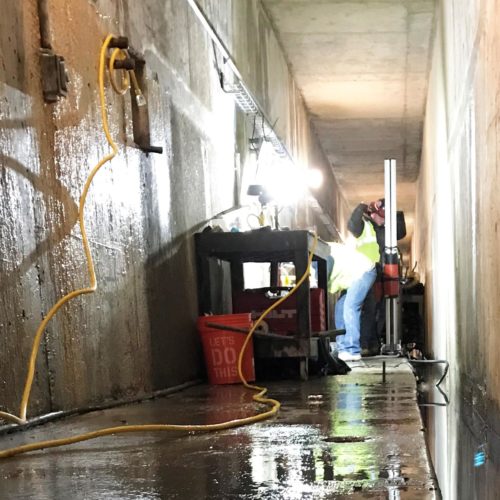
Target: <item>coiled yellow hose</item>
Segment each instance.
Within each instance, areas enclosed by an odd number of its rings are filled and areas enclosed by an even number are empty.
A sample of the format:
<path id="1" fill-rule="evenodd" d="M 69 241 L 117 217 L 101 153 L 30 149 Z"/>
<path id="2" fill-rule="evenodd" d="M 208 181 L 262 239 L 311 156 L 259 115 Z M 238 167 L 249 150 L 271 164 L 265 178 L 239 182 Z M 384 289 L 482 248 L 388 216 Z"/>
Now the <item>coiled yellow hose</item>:
<path id="1" fill-rule="evenodd" d="M 255 401 L 272 407 L 267 411 L 247 417 L 214 424 L 198 425 L 152 424 L 131 425 L 112 427 L 64 438 L 37 442 L 0 451 L 0 458 L 5 458 L 32 451 L 72 444 L 112 434 L 159 431 L 193 431 L 202 432 L 222 430 L 236 427 L 264 420 L 276 414 L 280 407 L 280 401 L 264 397 L 267 392 L 267 388 L 248 384 L 242 372 L 242 362 L 245 350 L 252 337 L 255 330 L 267 314 L 294 293 L 298 288 L 308 277 L 315 247 L 317 243 L 317 236 L 315 235 L 313 247 L 309 255 L 307 270 L 288 294 L 277 301 L 260 316 L 247 335 L 238 358 L 238 373 L 242 383 L 246 388 L 259 392 L 252 397 Z M 20 411 L 20 417 L 6 412 L 0 412 L 0 418 L 20 424 L 26 423 L 27 408 L 34 376 L 36 360 L 42 336 L 48 323 L 61 307 L 70 300 L 80 295 L 92 293 L 97 289 L 97 285 L 93 261 L 84 225 L 84 209 L 88 191 L 95 176 L 102 166 L 116 156 L 118 149 L 110 135 L 106 110 L 105 90 L 104 83 L 106 54 L 113 35 L 109 34 L 101 46 L 99 61 L 99 72 L 98 77 L 102 124 L 106 138 L 111 148 L 112 152 L 100 160 L 88 176 L 83 188 L 79 205 L 79 222 L 90 281 L 90 286 L 70 292 L 59 300 L 50 310 L 39 326 L 36 332 L 29 361 L 28 372 L 22 399 Z M 117 86 L 113 76 L 113 62 L 118 57 L 122 57 L 120 49 L 114 49 L 110 59 L 109 68 L 110 80 L 114 89 L 118 94 L 123 95 L 125 85 L 129 86 L 129 80 L 123 77 L 121 88 Z M 136 95 L 141 93 L 135 75 L 131 71 L 131 77 Z"/>

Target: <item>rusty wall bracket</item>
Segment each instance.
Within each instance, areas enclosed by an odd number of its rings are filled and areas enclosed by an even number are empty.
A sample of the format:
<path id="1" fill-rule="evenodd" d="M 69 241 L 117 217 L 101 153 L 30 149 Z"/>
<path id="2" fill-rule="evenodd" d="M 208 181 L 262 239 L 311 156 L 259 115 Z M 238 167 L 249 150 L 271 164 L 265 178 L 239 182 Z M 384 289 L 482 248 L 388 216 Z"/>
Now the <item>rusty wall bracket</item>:
<path id="1" fill-rule="evenodd" d="M 113 65 L 114 69 L 133 70 L 135 75 L 136 85 L 133 81 L 130 88 L 132 115 L 133 135 L 134 143 L 138 148 L 147 153 L 163 153 L 163 148 L 151 145 L 149 116 L 147 100 L 147 87 L 144 75 L 145 59 L 134 48 L 129 45 L 128 37 L 121 36 L 111 38 L 109 45 L 110 48 L 118 48 L 124 50 L 128 53 L 128 57 L 121 59 L 116 59 Z"/>
<path id="2" fill-rule="evenodd" d="M 147 153 L 154 153 L 163 154 L 163 148 L 151 145 L 151 138 L 148 105 L 146 97 L 147 93 L 147 89 L 146 80 L 144 76 L 145 61 L 143 57 L 129 46 L 128 51 L 130 57 L 135 63 L 135 74 L 141 90 L 138 92 L 132 85 L 131 90 L 132 124 L 133 126 L 133 135 L 134 141 L 138 148 Z"/>
<path id="3" fill-rule="evenodd" d="M 128 37 L 120 36 L 118 37 L 112 37 L 110 41 L 108 46 L 109 48 L 113 48 L 128 49 L 129 45 Z"/>
<path id="4" fill-rule="evenodd" d="M 135 64 L 135 60 L 131 58 L 128 58 L 124 59 L 116 59 L 114 62 L 113 67 L 114 69 L 135 70 L 136 65 Z"/>

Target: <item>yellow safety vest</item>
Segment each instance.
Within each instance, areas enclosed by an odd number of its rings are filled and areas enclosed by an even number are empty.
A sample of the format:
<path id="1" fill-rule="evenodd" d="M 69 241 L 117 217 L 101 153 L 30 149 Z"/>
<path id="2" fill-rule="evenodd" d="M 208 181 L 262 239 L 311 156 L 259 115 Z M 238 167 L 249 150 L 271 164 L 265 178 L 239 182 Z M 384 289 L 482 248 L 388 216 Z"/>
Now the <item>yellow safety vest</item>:
<path id="1" fill-rule="evenodd" d="M 374 264 L 380 261 L 380 255 L 379 246 L 377 241 L 375 229 L 371 223 L 365 220 L 362 234 L 356 239 L 356 249 L 361 253 L 368 257 Z"/>
<path id="2" fill-rule="evenodd" d="M 344 290 L 349 288 L 355 280 L 359 279 L 363 274 L 374 267 L 374 263 L 366 256 L 353 247 L 349 247 L 343 244 L 337 243 L 330 243 L 330 254 L 334 260 L 334 265 L 328 277 L 328 290 L 331 295 L 339 291 Z"/>

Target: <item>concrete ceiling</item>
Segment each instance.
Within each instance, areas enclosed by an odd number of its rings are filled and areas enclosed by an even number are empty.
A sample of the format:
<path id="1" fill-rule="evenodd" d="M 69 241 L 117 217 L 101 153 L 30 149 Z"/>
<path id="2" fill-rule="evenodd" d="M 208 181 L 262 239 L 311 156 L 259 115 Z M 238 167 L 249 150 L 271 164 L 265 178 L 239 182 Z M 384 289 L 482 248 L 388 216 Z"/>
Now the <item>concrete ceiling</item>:
<path id="1" fill-rule="evenodd" d="M 398 207 L 405 210 L 408 226 L 412 231 L 415 196 L 415 182 L 418 176 L 422 141 L 422 134 L 434 19 L 435 0 L 262 0 L 281 41 L 296 81 L 301 91 L 323 148 L 329 160 L 346 199 L 352 208 L 361 201 L 371 201 L 384 195 L 383 163 L 385 158 L 397 159 Z"/>

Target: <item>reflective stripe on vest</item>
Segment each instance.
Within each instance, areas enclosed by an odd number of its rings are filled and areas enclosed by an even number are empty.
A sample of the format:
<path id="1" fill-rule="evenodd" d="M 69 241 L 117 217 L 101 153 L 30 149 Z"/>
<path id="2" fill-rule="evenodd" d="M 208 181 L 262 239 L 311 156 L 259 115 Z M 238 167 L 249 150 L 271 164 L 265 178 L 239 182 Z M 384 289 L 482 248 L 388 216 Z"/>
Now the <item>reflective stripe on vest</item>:
<path id="1" fill-rule="evenodd" d="M 356 247 L 359 252 L 365 255 L 374 263 L 379 262 L 380 258 L 379 246 L 377 240 L 375 230 L 370 222 L 364 220 L 364 226 L 363 231 L 359 238 L 357 238 L 356 243 Z"/>

